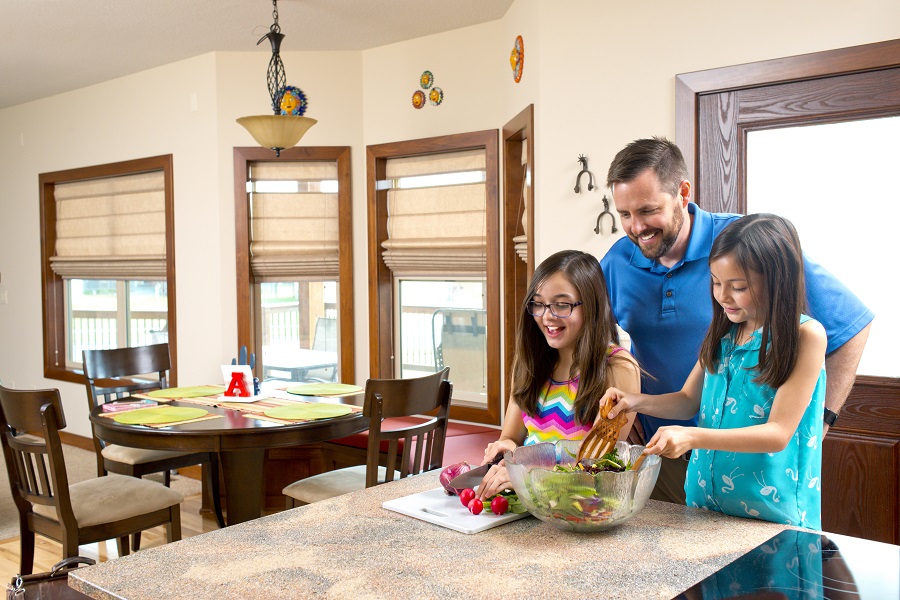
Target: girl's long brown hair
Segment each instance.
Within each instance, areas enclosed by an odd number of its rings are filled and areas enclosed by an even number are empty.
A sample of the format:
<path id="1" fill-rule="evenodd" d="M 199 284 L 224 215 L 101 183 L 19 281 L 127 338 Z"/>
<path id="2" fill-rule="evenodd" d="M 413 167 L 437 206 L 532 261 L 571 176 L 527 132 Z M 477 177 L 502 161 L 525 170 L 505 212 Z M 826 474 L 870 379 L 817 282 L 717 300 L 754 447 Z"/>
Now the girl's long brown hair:
<path id="1" fill-rule="evenodd" d="M 803 260 L 799 238 L 791 222 L 777 215 L 761 213 L 743 217 L 729 224 L 714 241 L 709 258 L 710 263 L 728 254 L 744 269 L 749 284 L 749 272 L 760 274 L 764 289 L 749 289 L 763 317 L 762 341 L 758 356 L 758 375 L 753 381 L 775 388 L 781 386 L 788 378 L 796 365 L 800 342 L 799 316 L 806 311 L 806 302 Z M 714 308 L 712 321 L 700 352 L 700 363 L 707 372 L 714 373 L 718 365 L 720 341 L 732 331 L 734 325 L 720 308 L 712 293 L 711 282 L 711 295 Z"/>
<path id="2" fill-rule="evenodd" d="M 606 358 L 609 344 L 619 344 L 618 332 L 609 301 L 603 273 L 597 259 L 589 254 L 574 250 L 565 250 L 551 255 L 537 267 L 521 306 L 517 329 L 516 347 L 511 380 L 511 396 L 525 413 L 531 416 L 536 415 L 540 390 L 550 377 L 559 357 L 558 351 L 548 345 L 543 333 L 527 309 L 528 302 L 532 301 L 538 288 L 553 274 L 561 272 L 578 291 L 582 305 L 574 310 L 582 310 L 583 326 L 576 343 L 571 377 L 579 373 L 578 390 L 574 407 L 578 423 L 592 423 L 598 411 L 598 401 L 609 386 L 609 362 L 617 360 L 627 360 L 619 356 Z"/>

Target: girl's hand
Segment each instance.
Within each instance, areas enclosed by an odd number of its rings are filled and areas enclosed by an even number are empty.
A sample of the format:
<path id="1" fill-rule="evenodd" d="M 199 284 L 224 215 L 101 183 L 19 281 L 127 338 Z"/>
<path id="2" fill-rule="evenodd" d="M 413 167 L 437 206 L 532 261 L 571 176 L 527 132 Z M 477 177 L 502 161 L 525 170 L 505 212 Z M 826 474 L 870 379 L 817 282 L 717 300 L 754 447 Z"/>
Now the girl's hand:
<path id="1" fill-rule="evenodd" d="M 481 464 L 483 465 L 490 462 L 495 458 L 497 454 L 505 454 L 505 452 L 514 450 L 518 445 L 513 440 L 506 438 L 502 438 L 494 442 L 491 443 L 486 447 L 483 460 Z"/>
<path id="2" fill-rule="evenodd" d="M 665 426 L 660 428 L 647 444 L 644 454 L 655 454 L 670 458 L 677 458 L 689 451 L 693 449 L 691 441 L 692 437 L 692 428 L 677 426 Z"/>
<path id="3" fill-rule="evenodd" d="M 492 498 L 493 496 L 506 489 L 512 489 L 512 487 L 507 470 L 505 466 L 505 460 L 493 466 L 484 477 L 478 487 L 476 497 L 483 501 Z"/>
<path id="4" fill-rule="evenodd" d="M 622 412 L 636 412 L 635 401 L 638 395 L 625 392 L 617 388 L 610 387 L 598 403 L 601 408 L 611 399 L 613 403 L 613 406 L 606 417 L 611 420 Z M 599 410 L 595 424 L 601 418 Z"/>

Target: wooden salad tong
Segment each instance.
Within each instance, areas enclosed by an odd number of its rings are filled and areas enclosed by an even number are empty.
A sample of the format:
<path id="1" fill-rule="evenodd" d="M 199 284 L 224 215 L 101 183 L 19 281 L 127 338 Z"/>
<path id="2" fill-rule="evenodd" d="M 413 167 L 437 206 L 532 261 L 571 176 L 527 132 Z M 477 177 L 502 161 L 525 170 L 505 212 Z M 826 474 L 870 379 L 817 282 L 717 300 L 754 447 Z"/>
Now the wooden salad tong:
<path id="1" fill-rule="evenodd" d="M 622 428 L 627 422 L 627 416 L 625 412 L 620 412 L 613 421 L 607 417 L 614 404 L 608 400 L 600 409 L 600 418 L 582 441 L 576 458 L 576 462 L 586 459 L 599 459 L 612 450 L 617 442 Z M 632 470 L 637 471 L 646 456 L 642 454 L 632 466 Z"/>

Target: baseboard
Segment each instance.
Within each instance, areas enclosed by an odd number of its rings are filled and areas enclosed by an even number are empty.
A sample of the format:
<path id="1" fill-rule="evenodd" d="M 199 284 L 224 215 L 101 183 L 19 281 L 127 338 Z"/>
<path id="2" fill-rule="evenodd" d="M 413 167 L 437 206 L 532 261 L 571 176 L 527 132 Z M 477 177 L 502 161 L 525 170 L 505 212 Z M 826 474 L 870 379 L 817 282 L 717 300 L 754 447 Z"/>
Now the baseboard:
<path id="1" fill-rule="evenodd" d="M 63 431 L 59 431 L 59 436 L 62 443 L 92 452 L 96 451 L 95 450 L 92 438 L 88 438 Z"/>

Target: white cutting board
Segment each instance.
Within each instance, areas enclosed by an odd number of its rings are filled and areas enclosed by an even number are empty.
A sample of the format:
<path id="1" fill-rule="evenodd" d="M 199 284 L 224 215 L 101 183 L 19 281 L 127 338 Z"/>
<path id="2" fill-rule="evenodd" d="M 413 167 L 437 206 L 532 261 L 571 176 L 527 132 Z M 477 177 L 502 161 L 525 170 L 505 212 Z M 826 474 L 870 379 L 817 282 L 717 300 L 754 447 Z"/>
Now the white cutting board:
<path id="1" fill-rule="evenodd" d="M 529 516 L 528 512 L 518 514 L 509 512 L 502 515 L 495 515 L 488 509 L 477 515 L 470 513 L 468 509 L 461 504 L 458 496 L 447 495 L 442 487 L 390 500 L 383 503 L 384 508 L 467 534 L 472 534 Z"/>

